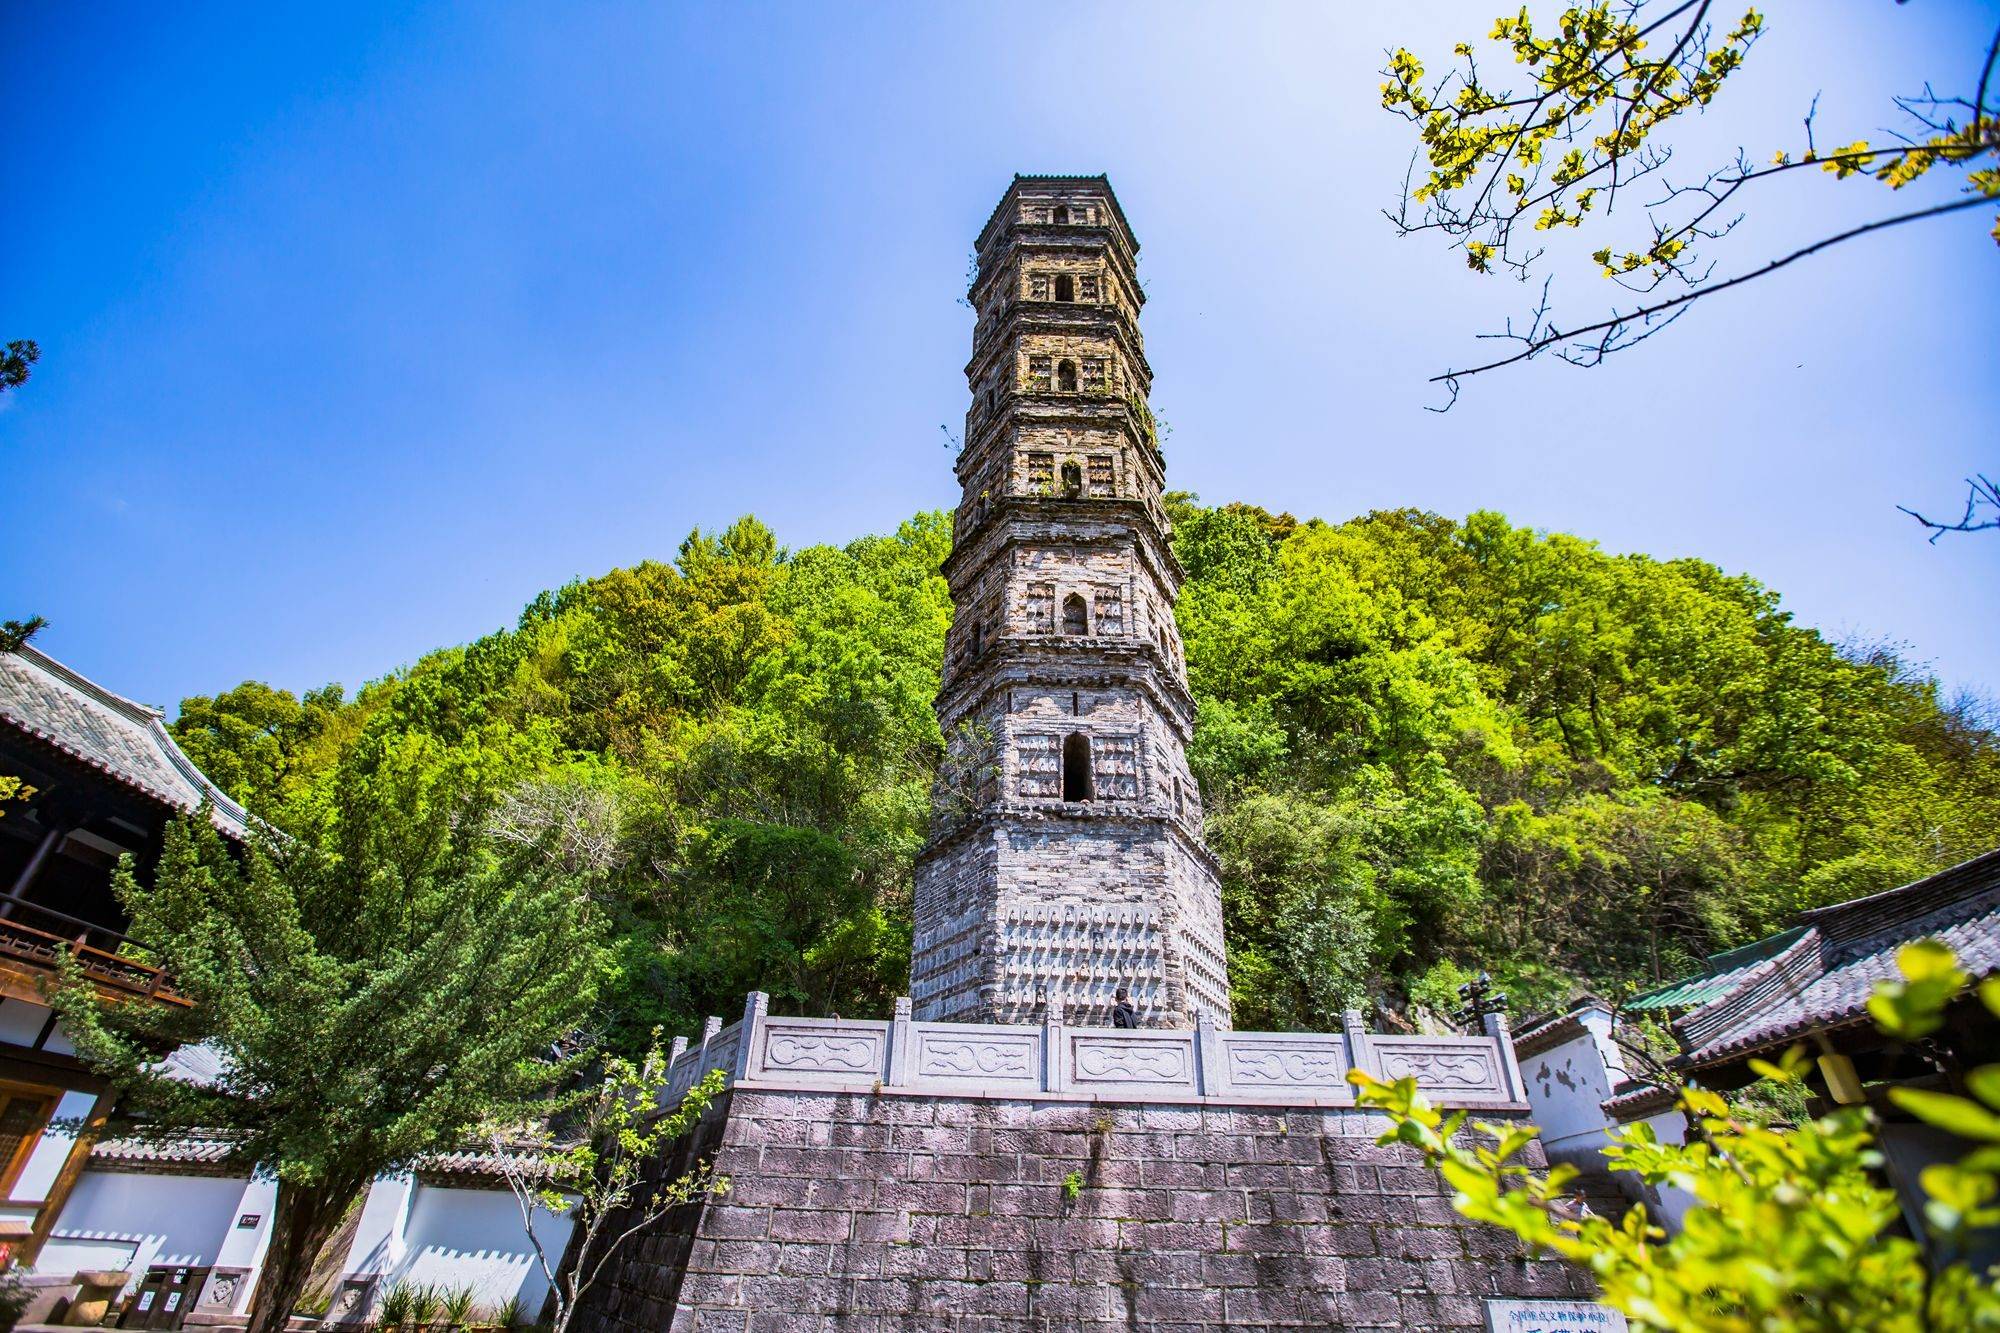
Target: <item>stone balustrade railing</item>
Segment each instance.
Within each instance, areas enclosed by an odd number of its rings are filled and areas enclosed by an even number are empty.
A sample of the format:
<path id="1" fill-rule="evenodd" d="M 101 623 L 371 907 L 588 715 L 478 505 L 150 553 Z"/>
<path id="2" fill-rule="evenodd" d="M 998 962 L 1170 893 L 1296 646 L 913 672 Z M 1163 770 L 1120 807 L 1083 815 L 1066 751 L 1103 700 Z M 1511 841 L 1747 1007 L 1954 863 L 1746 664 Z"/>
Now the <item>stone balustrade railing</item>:
<path id="1" fill-rule="evenodd" d="M 1385 1080 L 1413 1076 L 1434 1105 L 1526 1110 L 1526 1097 L 1504 1015 L 1490 1015 L 1480 1036 L 1381 1035 L 1364 1032 L 1358 1011 L 1348 1011 L 1341 1033 L 1278 1033 L 1223 1030 L 1204 1020 L 1193 1030 L 1069 1028 L 1055 1005 L 1049 1021 L 1035 1027 L 912 1021 L 909 999 L 898 1000 L 894 1020 L 877 1021 L 770 1016 L 766 994 L 752 992 L 741 1020 L 726 1026 L 711 1017 L 699 1039 L 675 1038 L 667 1101 L 671 1103 L 710 1069 L 721 1069 L 732 1086 L 784 1090 L 934 1094 L 1002 1098 L 1346 1106 L 1356 1103 L 1347 1072 L 1356 1067 Z"/>

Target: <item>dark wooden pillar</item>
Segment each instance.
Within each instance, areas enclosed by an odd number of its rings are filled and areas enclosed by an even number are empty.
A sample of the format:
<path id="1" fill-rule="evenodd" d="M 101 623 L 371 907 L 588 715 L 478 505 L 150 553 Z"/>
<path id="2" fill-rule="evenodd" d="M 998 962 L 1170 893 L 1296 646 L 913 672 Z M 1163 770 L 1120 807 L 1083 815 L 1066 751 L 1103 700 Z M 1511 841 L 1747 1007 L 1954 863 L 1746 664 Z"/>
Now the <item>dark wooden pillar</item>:
<path id="1" fill-rule="evenodd" d="M 35 880 L 47 858 L 67 835 L 69 831 L 62 823 L 51 823 L 10 889 L 12 897 L 20 897 L 26 893 Z M 0 902 L 0 916 L 10 916 L 14 905 L 11 901 Z"/>
<path id="2" fill-rule="evenodd" d="M 23 1266 L 32 1265 L 38 1257 L 87 1163 L 114 1106 L 118 1095 L 115 1089 L 107 1088 L 99 1093 L 66 1158 L 35 1217 L 31 1234 L 16 1251 L 16 1262 Z"/>

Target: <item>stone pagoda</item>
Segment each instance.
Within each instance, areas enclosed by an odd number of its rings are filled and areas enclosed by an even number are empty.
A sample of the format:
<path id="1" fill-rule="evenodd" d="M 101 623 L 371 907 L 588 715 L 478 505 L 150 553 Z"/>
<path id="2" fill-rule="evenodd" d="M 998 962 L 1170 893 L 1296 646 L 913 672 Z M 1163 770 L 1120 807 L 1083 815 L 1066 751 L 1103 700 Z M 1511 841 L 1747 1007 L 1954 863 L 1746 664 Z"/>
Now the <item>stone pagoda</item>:
<path id="1" fill-rule="evenodd" d="M 1528 1108 L 1503 1014 L 1469 1035 L 1372 1034 L 1353 1010 L 1334 1033 L 1250 1032 L 1230 1026 L 1216 866 L 1200 840 L 1200 804 L 1184 758 L 1193 712 L 1171 608 L 1182 576 L 1166 543 L 1161 460 L 1150 426 L 1132 235 L 1105 177 L 1017 176 L 979 238 L 971 408 L 957 473 L 965 490 L 947 573 L 956 609 L 937 706 L 948 744 L 933 833 L 917 864 L 912 990 L 883 1019 L 774 1014 L 763 992 L 672 1046 L 666 1104 L 715 1070 L 727 1088 L 691 1134 L 647 1169 L 652 1188 L 705 1161 L 732 1186 L 642 1229 L 579 1308 L 581 1333 L 698 1329 L 1124 1330 L 1147 1328 L 1491 1329 L 1533 1307 L 1543 1326 L 1585 1327 L 1584 1277 L 1459 1217 L 1440 1178 L 1408 1146 L 1377 1144 L 1386 1118 L 1358 1105 L 1349 1071 L 1414 1080 L 1434 1104 L 1507 1124 Z M 1138 1011 L 1138 1027 L 1116 1025 L 1111 1004 L 1122 986 Z"/>
<path id="2" fill-rule="evenodd" d="M 945 566 L 955 608 L 936 709 L 949 746 L 933 835 L 916 864 L 911 996 L 919 1020 L 1038 1023 L 1056 1001 L 1075 1023 L 1109 1025 L 1116 991 L 1124 987 L 1144 1026 L 1190 1028 L 1200 1014 L 1227 1028 L 1229 1003 L 1216 863 L 1202 842 L 1200 798 L 1184 755 L 1195 714 L 1172 608 L 1183 577 L 1167 539 L 1163 462 L 1148 405 L 1151 377 L 1138 326 L 1137 241 L 1103 176 L 1018 176 L 980 233 L 971 301 L 976 312 L 954 549 Z"/>

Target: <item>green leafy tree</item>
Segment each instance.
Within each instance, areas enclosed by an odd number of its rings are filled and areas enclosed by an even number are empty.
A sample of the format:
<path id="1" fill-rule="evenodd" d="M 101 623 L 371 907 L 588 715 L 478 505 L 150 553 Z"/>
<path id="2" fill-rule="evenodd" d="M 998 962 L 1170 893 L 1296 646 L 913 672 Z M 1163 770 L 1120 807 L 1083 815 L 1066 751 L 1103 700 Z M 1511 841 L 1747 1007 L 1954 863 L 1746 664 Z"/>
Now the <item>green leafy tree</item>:
<path id="1" fill-rule="evenodd" d="M 482 832 L 487 803 L 467 766 L 412 737 L 373 774 L 343 769 L 299 837 L 261 839 L 238 860 L 200 814 L 171 824 L 154 883 L 141 883 L 125 865 L 114 882 L 135 936 L 148 941 L 188 1005 L 107 1003 L 72 969 L 56 997 L 80 1054 L 125 1090 L 122 1106 L 133 1133 L 164 1137 L 191 1130 L 229 1136 L 241 1159 L 275 1175 L 278 1187 L 269 1252 L 249 1319 L 252 1333 L 281 1329 L 303 1290 L 314 1258 L 357 1195 L 379 1174 L 436 1151 L 459 1149 L 487 1121 L 532 1116 L 564 1069 L 540 1058 L 587 1016 L 602 965 L 601 928 L 585 883 L 540 848 L 499 846 Z M 172 1077 L 157 1053 L 182 1043 L 207 1043 L 225 1063 L 219 1084 L 201 1086 Z"/>
<path id="2" fill-rule="evenodd" d="M 15 340 L 7 343 L 0 353 L 0 392 L 18 388 L 29 379 L 33 365 L 39 360 L 40 352 L 38 344 L 31 340 Z"/>
<path id="3" fill-rule="evenodd" d="M 1862 1328 L 1890 1333 L 1949 1333 L 2000 1326 L 2000 1284 L 1962 1259 L 1974 1234 L 2000 1224 L 2000 1066 L 1984 1065 L 1965 1079 L 1973 1097 L 1902 1087 L 1888 1092 L 1895 1104 L 1973 1147 L 1961 1161 L 1927 1166 L 1919 1177 L 1933 1252 L 1894 1230 L 1901 1216 L 1895 1193 L 1879 1181 L 1871 1112 L 1850 1106 L 1792 1126 L 1766 1123 L 1706 1089 L 1684 1088 L 1678 1105 L 1699 1131 L 1683 1144 L 1663 1144 L 1644 1123 L 1615 1131 L 1606 1153 L 1613 1169 L 1686 1191 L 1699 1202 L 1672 1238 L 1650 1223 L 1644 1204 L 1634 1205 L 1621 1224 L 1565 1206 L 1571 1165 L 1537 1172 L 1522 1157 L 1537 1132 L 1533 1126 L 1472 1123 L 1463 1110 L 1447 1116 L 1427 1104 L 1411 1078 L 1386 1083 L 1352 1072 L 1362 1104 L 1388 1113 L 1393 1126 L 1379 1141 L 1413 1146 L 1444 1175 L 1461 1215 L 1502 1228 L 1531 1247 L 1551 1250 L 1590 1271 L 1605 1298 L 1639 1328 L 1688 1333 L 1829 1333 Z M 1944 945 L 1924 940 L 1898 952 L 1902 981 L 1880 985 L 1868 1007 L 1885 1031 L 1913 1041 L 1934 1031 L 1971 982 Z M 1799 1046 L 1779 1065 L 1757 1062 L 1768 1081 L 1796 1086 L 1808 1059 Z M 1989 978 L 1979 987 L 1979 1001 L 2000 1018 L 2000 979 Z"/>
<path id="4" fill-rule="evenodd" d="M 34 636 L 46 627 L 46 619 L 40 616 L 32 616 L 22 620 L 10 619 L 0 623 L 0 652 L 15 652 L 30 641 Z"/>
<path id="5" fill-rule="evenodd" d="M 342 732 L 351 733 L 352 726 L 342 727 L 343 689 L 336 683 L 308 693 L 302 699 L 259 682 L 248 681 L 216 697 L 194 696 L 183 700 L 172 728 L 177 741 L 202 771 L 239 801 L 260 812 L 272 811 L 338 756 Z"/>
<path id="6" fill-rule="evenodd" d="M 723 1070 L 710 1070 L 671 1110 L 663 1110 L 670 1068 L 655 1034 L 641 1057 L 610 1056 L 559 1145 L 545 1127 L 525 1139 L 504 1126 L 488 1128 L 488 1137 L 520 1209 L 523 1226 L 554 1303 L 549 1333 L 566 1333 L 581 1302 L 624 1244 L 681 1206 L 729 1191 L 730 1178 L 714 1173 L 710 1161 L 700 1160 L 673 1177 L 655 1179 L 667 1151 L 694 1128 L 724 1087 Z M 569 1216 L 573 1233 L 565 1254 L 552 1261 L 535 1225 L 536 1212 Z"/>
<path id="7" fill-rule="evenodd" d="M 1523 1006 L 1650 982 L 1784 925 L 1792 911 L 1903 883 L 2000 843 L 2000 747 L 1983 704 L 1940 695 L 1936 682 L 1881 645 L 1837 644 L 1790 620 L 1775 591 L 1699 560 L 1620 555 L 1483 512 L 1462 520 L 1391 510 L 1337 524 L 1169 495 L 1176 553 L 1190 576 L 1176 608 L 1198 714 L 1189 756 L 1221 868 L 1239 1022 L 1320 1027 L 1357 999 L 1399 1009 L 1438 962 L 1491 971 Z M 335 768 L 370 778 L 416 742 L 438 747 L 511 796 L 497 815 L 502 836 L 531 843 L 552 830 L 574 866 L 591 868 L 613 953 L 597 1016 L 613 1049 L 637 1056 L 654 1025 L 687 1032 L 765 988 L 782 1011 L 883 1014 L 907 981 L 912 868 L 940 785 L 962 797 L 991 777 L 990 739 L 963 734 L 950 761 L 932 712 L 951 607 L 939 568 L 952 539 L 948 515 L 922 514 L 885 536 L 788 551 L 754 519 L 687 540 L 674 561 L 639 564 L 536 596 L 511 628 L 425 658 L 351 696 L 287 696 L 256 683 L 184 704 L 179 734 L 199 764 L 282 826 L 310 829 Z"/>

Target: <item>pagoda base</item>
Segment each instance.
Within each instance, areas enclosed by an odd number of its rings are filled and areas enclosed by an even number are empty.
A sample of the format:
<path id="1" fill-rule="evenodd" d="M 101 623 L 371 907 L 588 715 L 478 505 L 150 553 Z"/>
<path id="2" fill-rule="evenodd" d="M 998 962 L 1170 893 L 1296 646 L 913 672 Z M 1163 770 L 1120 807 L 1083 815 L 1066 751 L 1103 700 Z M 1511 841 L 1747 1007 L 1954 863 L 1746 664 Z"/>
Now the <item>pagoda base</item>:
<path id="1" fill-rule="evenodd" d="M 670 1175 L 704 1154 L 732 1181 L 727 1195 L 687 1209 L 627 1244 L 578 1317 L 591 1330 L 1005 1330 L 1266 1328 L 1484 1329 L 1486 1298 L 1581 1299 L 1588 1281 L 1561 1261 L 1526 1259 L 1508 1236 L 1457 1216 L 1437 1175 L 1408 1148 L 1375 1143 L 1387 1122 L 1377 1113 L 1350 1108 L 1100 1102 L 1085 1098 L 989 1098 L 921 1093 L 829 1093 L 734 1088 L 662 1172 Z"/>
<path id="2" fill-rule="evenodd" d="M 1503 1017 L 1478 1038 L 1368 1035 L 1354 1013 L 1337 1035 L 1069 1028 L 1056 1019 L 1038 1027 L 913 1022 L 905 999 L 892 1022 L 772 1017 L 755 994 L 737 1025 L 712 1019 L 697 1045 L 676 1042 L 670 1097 L 715 1067 L 732 1082 L 696 1131 L 653 1169 L 669 1179 L 703 1159 L 731 1181 L 727 1194 L 685 1207 L 629 1241 L 589 1295 L 578 1327 L 590 1330 L 966 1330 L 1267 1328 L 1483 1329 L 1488 1299 L 1579 1299 L 1589 1288 L 1583 1275 L 1554 1259 L 1530 1259 L 1504 1234 L 1456 1215 L 1439 1176 L 1405 1145 L 1377 1145 L 1388 1119 L 1356 1105 L 1346 1070 L 1416 1079 L 1431 1099 L 1505 1124 L 1527 1112 Z"/>

